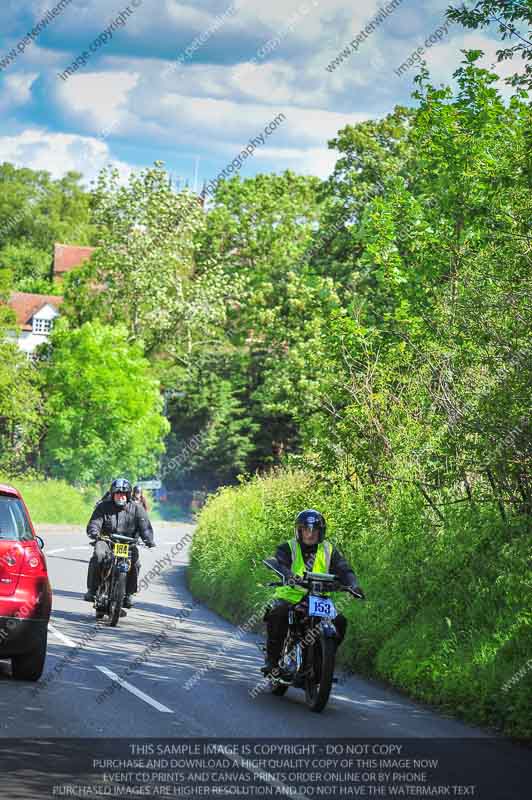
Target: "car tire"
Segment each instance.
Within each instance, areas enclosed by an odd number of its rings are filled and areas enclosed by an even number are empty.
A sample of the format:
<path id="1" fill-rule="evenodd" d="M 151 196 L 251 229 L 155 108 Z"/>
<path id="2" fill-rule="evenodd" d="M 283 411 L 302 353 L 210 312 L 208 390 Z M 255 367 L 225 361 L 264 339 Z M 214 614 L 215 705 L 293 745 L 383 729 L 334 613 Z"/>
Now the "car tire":
<path id="1" fill-rule="evenodd" d="M 36 681 L 41 677 L 44 667 L 46 657 L 47 643 L 47 630 L 41 636 L 38 645 L 32 650 L 21 655 L 11 657 L 12 669 L 12 675 L 15 680 Z"/>

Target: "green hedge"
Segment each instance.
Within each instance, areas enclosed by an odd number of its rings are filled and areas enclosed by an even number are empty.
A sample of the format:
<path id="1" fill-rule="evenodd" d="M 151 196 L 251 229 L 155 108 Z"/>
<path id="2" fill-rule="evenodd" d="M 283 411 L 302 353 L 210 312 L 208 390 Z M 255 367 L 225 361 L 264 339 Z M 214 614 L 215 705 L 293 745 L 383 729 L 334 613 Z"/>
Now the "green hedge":
<path id="1" fill-rule="evenodd" d="M 102 495 L 98 487 L 90 487 L 76 488 L 61 480 L 49 480 L 37 477 L 27 478 L 11 478 L 4 476 L 0 476 L 0 483 L 5 483 L 13 486 L 20 491 L 29 510 L 34 524 L 63 524 L 86 525 L 94 507 L 94 503 Z"/>
<path id="2" fill-rule="evenodd" d="M 422 497 L 413 487 L 395 486 L 384 500 L 356 490 L 348 484 L 324 490 L 303 473 L 289 471 L 254 479 L 236 488 L 224 488 L 211 497 L 202 511 L 191 551 L 190 586 L 197 595 L 234 622 L 243 622 L 263 603 L 272 590 L 256 585 L 273 577 L 260 563 L 262 558 L 274 553 L 276 545 L 292 536 L 294 516 L 304 507 L 318 507 L 327 517 L 330 538 L 349 558 L 369 599 L 365 604 L 342 597 L 339 604 L 351 623 L 339 656 L 341 666 L 365 675 L 383 678 L 417 698 L 439 706 L 473 722 L 489 724 L 510 735 L 531 737 L 530 700 L 532 685 L 532 631 L 530 555 L 530 534 L 522 517 L 503 523 L 495 508 L 452 507 L 441 525 L 427 508 Z"/>

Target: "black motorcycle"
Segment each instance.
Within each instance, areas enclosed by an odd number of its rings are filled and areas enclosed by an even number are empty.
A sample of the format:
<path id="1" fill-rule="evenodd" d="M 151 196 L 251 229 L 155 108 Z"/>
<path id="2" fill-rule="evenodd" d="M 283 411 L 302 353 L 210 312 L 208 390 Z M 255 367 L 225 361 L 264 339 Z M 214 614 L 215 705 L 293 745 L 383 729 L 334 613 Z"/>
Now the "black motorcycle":
<path id="1" fill-rule="evenodd" d="M 341 584 L 334 575 L 327 573 L 315 573 L 306 571 L 303 578 L 296 578 L 295 586 L 306 590 L 304 597 L 289 609 L 288 630 L 278 667 L 267 675 L 270 685 L 271 693 L 278 696 L 284 695 L 289 686 L 304 689 L 306 705 L 313 711 L 318 712 L 323 710 L 328 701 L 332 685 L 335 681 L 334 674 L 336 647 L 336 629 L 334 623 L 336 611 L 333 601 L 327 595 L 332 592 L 344 591 L 359 599 L 364 599 L 363 593 Z M 269 583 L 268 586 L 282 586 L 289 585 L 289 580 L 277 566 L 276 559 L 267 559 L 262 563 L 281 577 L 281 581 Z"/>
<path id="2" fill-rule="evenodd" d="M 96 613 L 96 619 L 102 619 L 106 614 L 109 618 L 109 625 L 113 627 L 117 625 L 122 612 L 122 607 L 126 592 L 127 576 L 131 566 L 130 546 L 137 544 L 136 538 L 113 533 L 101 538 L 109 541 L 111 545 L 111 556 L 104 564 L 99 585 L 95 595 L 94 605 Z"/>

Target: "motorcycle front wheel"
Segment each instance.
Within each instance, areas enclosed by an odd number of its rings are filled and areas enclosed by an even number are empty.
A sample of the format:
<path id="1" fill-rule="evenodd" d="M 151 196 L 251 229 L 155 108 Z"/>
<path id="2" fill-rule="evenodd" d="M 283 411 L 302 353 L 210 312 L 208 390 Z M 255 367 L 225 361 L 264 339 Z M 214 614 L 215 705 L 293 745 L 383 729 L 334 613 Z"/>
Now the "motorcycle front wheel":
<path id="1" fill-rule="evenodd" d="M 110 620 L 109 624 L 113 627 L 117 625 L 119 620 L 123 602 L 126 592 L 126 588 L 127 574 L 122 572 L 114 574 L 110 593 L 109 616 Z"/>
<path id="2" fill-rule="evenodd" d="M 102 619 L 108 611 L 109 607 L 108 599 L 104 600 L 104 598 L 108 598 L 108 594 L 110 580 L 108 578 L 102 579 L 96 592 L 94 604 L 96 620 Z"/>
<path id="3" fill-rule="evenodd" d="M 328 702 L 333 680 L 335 663 L 336 645 L 333 639 L 322 635 L 312 646 L 310 654 L 311 663 L 305 684 L 305 702 L 310 709 L 315 712 L 321 712 Z"/>
<path id="4" fill-rule="evenodd" d="M 272 695 L 277 696 L 283 696 L 286 692 L 289 687 L 288 684 L 282 683 L 278 681 L 274 680 L 270 678 L 270 691 Z"/>

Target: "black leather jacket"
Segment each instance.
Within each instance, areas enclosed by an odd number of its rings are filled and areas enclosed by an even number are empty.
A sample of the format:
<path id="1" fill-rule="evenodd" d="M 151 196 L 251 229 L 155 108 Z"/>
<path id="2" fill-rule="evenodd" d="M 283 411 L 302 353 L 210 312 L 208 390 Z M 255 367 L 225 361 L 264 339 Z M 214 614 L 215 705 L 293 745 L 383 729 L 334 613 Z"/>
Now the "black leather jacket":
<path id="1" fill-rule="evenodd" d="M 144 509 L 133 501 L 129 501 L 122 509 L 111 500 L 104 500 L 98 504 L 94 510 L 87 526 L 87 533 L 89 537 L 96 537 L 102 534 L 116 533 L 137 538 L 139 535 L 146 544 L 153 545 L 153 532 Z"/>

